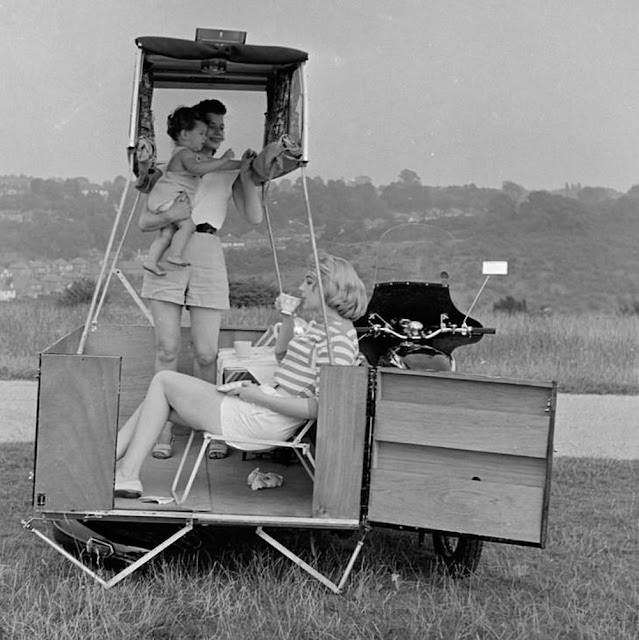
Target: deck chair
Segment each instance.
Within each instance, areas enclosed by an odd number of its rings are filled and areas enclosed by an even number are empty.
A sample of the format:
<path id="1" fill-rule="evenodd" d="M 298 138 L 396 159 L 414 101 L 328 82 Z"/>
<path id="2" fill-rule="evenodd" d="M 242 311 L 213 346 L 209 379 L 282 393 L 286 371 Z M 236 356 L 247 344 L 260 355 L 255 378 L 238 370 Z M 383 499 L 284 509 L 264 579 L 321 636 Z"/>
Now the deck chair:
<path id="1" fill-rule="evenodd" d="M 180 505 L 186 501 L 205 455 L 209 442 L 226 442 L 225 437 L 205 432 L 198 432 L 192 430 L 188 439 L 173 480 L 171 488 L 171 492 L 176 504 Z M 277 448 L 289 448 L 293 450 L 312 482 L 314 479 L 315 460 L 311 448 L 311 443 L 304 441 L 305 436 L 315 423 L 315 419 L 311 419 L 302 424 L 295 435 L 287 441 L 250 439 L 244 440 L 233 439 L 233 443 L 242 443 L 260 445 L 264 445 L 264 449 L 259 451 L 265 451 Z M 197 455 L 184 489 L 180 496 L 178 488 L 189 452 L 197 434 L 202 434 L 202 441 Z"/>

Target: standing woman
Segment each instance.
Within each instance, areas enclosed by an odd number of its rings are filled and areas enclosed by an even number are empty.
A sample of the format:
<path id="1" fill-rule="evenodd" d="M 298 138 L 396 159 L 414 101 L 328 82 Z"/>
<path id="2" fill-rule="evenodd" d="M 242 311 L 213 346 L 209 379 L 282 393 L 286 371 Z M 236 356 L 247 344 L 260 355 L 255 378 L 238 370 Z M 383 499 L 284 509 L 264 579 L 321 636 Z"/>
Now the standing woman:
<path id="1" fill-rule="evenodd" d="M 322 323 L 310 323 L 299 336 L 294 330 L 294 318 L 283 316 L 283 324 L 275 348 L 280 363 L 274 375 L 275 387 L 264 388 L 249 382 L 225 395 L 219 392 L 213 384 L 175 371 L 159 371 L 153 378 L 143 402 L 118 433 L 116 474 L 114 492 L 117 497 L 138 498 L 143 492 L 139 471 L 168 418 L 191 428 L 223 436 L 229 442 L 251 439 L 288 440 L 306 420 L 316 418 L 318 413 L 319 373 L 321 364 L 354 365 L 358 360 L 358 345 L 357 334 L 352 321 L 364 314 L 367 301 L 365 287 L 349 261 L 323 253 L 320 257 L 320 269 L 328 328 Z M 305 311 L 319 313 L 321 309 L 320 289 L 315 271 L 309 270 L 300 286 L 301 306 Z M 251 449 L 251 445 L 237 443 L 238 448 Z M 254 445 L 254 449 L 264 449 L 263 445 Z"/>
<path id="2" fill-rule="evenodd" d="M 237 209 L 251 223 L 258 224 L 262 221 L 263 211 L 257 188 L 251 177 L 250 163 L 256 152 L 247 149 L 235 167 L 206 175 L 202 178 L 196 194 L 192 212 L 187 202 L 179 199 L 170 210 L 162 213 L 152 213 L 145 209 L 140 215 L 139 226 L 143 231 L 153 231 L 191 216 L 196 226 L 183 255 L 190 265 L 177 267 L 167 263 L 162 265 L 167 274 L 161 277 L 145 271 L 141 296 L 150 300 L 150 309 L 154 322 L 155 348 L 155 371 L 176 370 L 180 344 L 180 328 L 183 307 L 189 307 L 191 323 L 191 337 L 194 353 L 194 372 L 197 377 L 210 382 L 215 382 L 219 330 L 222 313 L 229 308 L 228 277 L 221 243 L 218 233 L 226 218 L 229 199 L 232 198 Z M 227 109 L 219 100 L 200 101 L 194 108 L 208 126 L 206 140 L 202 153 L 212 158 L 225 138 L 224 116 Z M 167 458 L 172 456 L 172 438 L 171 427 L 168 422 L 153 451 L 154 457 Z M 224 445 L 219 452 L 218 458 L 227 454 Z"/>

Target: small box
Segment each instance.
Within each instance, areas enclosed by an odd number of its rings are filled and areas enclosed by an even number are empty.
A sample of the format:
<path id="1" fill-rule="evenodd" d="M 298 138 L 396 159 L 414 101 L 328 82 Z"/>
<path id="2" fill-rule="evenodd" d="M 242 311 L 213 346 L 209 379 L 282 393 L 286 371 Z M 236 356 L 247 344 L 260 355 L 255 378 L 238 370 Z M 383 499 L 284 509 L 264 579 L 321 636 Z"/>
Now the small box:
<path id="1" fill-rule="evenodd" d="M 205 42 L 219 44 L 245 44 L 247 32 L 243 31 L 224 29 L 202 28 L 196 28 L 195 40 L 198 42 Z"/>

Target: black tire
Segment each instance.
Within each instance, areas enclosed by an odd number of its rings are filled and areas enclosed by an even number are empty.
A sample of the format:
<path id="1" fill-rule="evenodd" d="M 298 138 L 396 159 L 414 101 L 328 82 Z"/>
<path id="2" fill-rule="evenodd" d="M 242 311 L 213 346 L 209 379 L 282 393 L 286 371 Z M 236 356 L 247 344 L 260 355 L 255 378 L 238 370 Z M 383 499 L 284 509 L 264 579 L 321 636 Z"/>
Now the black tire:
<path id="1" fill-rule="evenodd" d="M 441 534 L 432 534 L 434 549 L 440 564 L 441 569 L 450 576 L 456 578 L 460 578 L 469 576 L 477 569 L 480 559 L 483 546 L 483 541 L 474 537 L 462 535 L 460 536 Z"/>

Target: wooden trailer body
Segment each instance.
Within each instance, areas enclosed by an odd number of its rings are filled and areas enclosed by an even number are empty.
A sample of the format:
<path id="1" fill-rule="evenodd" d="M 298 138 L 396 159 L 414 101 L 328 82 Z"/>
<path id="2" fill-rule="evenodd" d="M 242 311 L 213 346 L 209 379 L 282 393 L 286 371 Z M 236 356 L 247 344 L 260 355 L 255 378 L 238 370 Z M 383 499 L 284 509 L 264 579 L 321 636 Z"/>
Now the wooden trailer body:
<path id="1" fill-rule="evenodd" d="M 153 504 L 113 497 L 116 434 L 141 400 L 153 373 L 153 328 L 144 326 L 100 326 L 89 334 L 83 355 L 75 354 L 82 329 L 75 330 L 41 353 L 33 502 L 36 511 L 47 518 L 102 519 L 236 525 L 357 529 L 366 524 L 463 534 L 525 545 L 544 546 L 550 486 L 555 389 L 554 383 L 534 383 L 449 373 L 413 372 L 382 368 L 326 366 L 321 371 L 322 392 L 316 430 L 315 477 L 312 482 L 298 464 L 279 469 L 285 477 L 284 486 L 272 491 L 250 491 L 245 477 L 256 465 L 272 468 L 274 464 L 242 459 L 236 450 L 228 459 L 205 462 L 189 499 L 183 504 Z M 147 493 L 167 496 L 182 445 L 179 441 L 177 458 L 160 462 L 149 457 L 142 476 Z M 229 347 L 237 339 L 257 340 L 263 329 L 222 329 L 219 347 Z M 178 369 L 189 374 L 192 357 L 185 327 Z"/>

